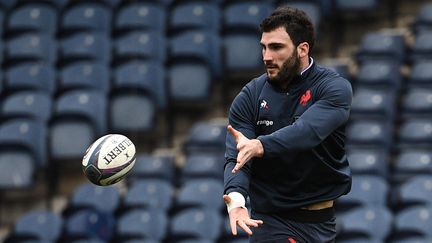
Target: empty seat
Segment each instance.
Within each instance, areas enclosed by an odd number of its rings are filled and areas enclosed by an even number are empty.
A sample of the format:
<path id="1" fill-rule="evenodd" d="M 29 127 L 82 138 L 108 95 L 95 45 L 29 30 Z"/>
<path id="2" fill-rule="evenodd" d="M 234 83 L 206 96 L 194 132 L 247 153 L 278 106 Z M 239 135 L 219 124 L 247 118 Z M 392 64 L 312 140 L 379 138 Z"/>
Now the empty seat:
<path id="1" fill-rule="evenodd" d="M 56 9 L 51 6 L 47 4 L 40 3 L 34 2 L 29 2 L 31 3 L 24 4 L 13 10 L 8 19 L 7 26 L 7 30 L 10 32 L 21 32 L 28 31 L 43 32 L 52 36 L 56 35 L 57 27 L 57 13 Z"/>
<path id="2" fill-rule="evenodd" d="M 34 157 L 34 154 L 24 149 L 13 149 L 9 148 L 6 150 L 0 150 L 0 190 L 14 190 L 26 188 L 30 188 L 35 185 L 36 176 L 37 168 L 37 163 L 38 163 Z"/>
<path id="3" fill-rule="evenodd" d="M 103 32 L 110 33 L 111 29 L 111 22 L 112 16 L 111 9 L 102 4 L 95 2 L 83 2 L 78 4 L 67 7 L 62 15 L 62 21 L 59 29 L 63 32 L 81 31 L 85 31 L 89 30 L 94 31 L 99 31 Z"/>
<path id="4" fill-rule="evenodd" d="M 348 146 L 370 147 L 371 148 L 378 146 L 388 149 L 393 145 L 393 131 L 392 124 L 385 120 L 354 120 L 347 126 L 347 142 Z"/>
<path id="5" fill-rule="evenodd" d="M 7 43 L 5 51 L 6 61 L 33 61 L 44 62 L 49 64 L 53 64 L 57 59 L 57 43 L 55 39 L 51 36 L 47 34 L 39 33 L 26 33 L 7 40 Z"/>
<path id="6" fill-rule="evenodd" d="M 25 90 L 38 90 L 47 92 L 53 94 L 56 90 L 56 72 L 53 66 L 48 64 L 41 63 L 35 62 L 31 62 L 27 63 L 23 63 L 18 65 L 11 66 L 6 72 L 5 83 L 5 89 L 10 91 Z"/>
<path id="7" fill-rule="evenodd" d="M 169 23 L 168 23 L 170 31 L 175 32 L 182 31 L 186 29 L 204 29 L 217 32 L 220 30 L 220 21 L 221 15 L 219 7 L 214 3 L 201 1 L 203 2 L 188 2 L 179 4 L 174 6 L 171 11 L 171 17 Z"/>
<path id="8" fill-rule="evenodd" d="M 72 196 L 69 202 L 69 208 L 74 209 L 81 209 L 86 208 L 99 211 L 105 213 L 114 213 L 120 205 L 120 194 L 117 187 L 105 187 L 97 186 L 89 183 L 85 183 L 74 189 Z"/>
<path id="9" fill-rule="evenodd" d="M 165 67 L 161 64 L 155 62 L 141 61 L 131 61 L 122 64 L 115 67 L 114 71 L 113 86 L 113 93 L 124 90 L 134 91 L 135 94 L 138 90 L 150 95 L 157 103 L 158 108 L 162 109 L 166 107 L 167 100 L 166 93 L 166 84 L 165 86 L 166 72 Z"/>
<path id="10" fill-rule="evenodd" d="M 373 10 L 377 8 L 379 3 L 379 0 L 368 0 L 364 1 L 346 0 L 335 0 L 335 5 L 336 9 L 342 13 L 346 12 L 361 11 L 369 11 Z"/>
<path id="11" fill-rule="evenodd" d="M 432 30 L 432 4 L 430 3 L 426 3 L 420 6 L 420 8 L 415 15 L 415 20 L 414 18 L 413 26 L 414 32 L 420 32 L 426 30 Z"/>
<path id="12" fill-rule="evenodd" d="M 77 211 L 77 212 L 64 219 L 64 227 L 62 240 L 63 239 L 68 242 L 79 239 L 86 239 L 97 238 L 106 242 L 110 240 L 113 234 L 115 223 L 115 217 L 111 214 L 98 212 L 98 211 L 87 209 Z"/>
<path id="13" fill-rule="evenodd" d="M 142 30 L 149 30 L 156 31 L 161 33 L 165 33 L 166 25 L 166 11 L 165 7 L 158 4 L 153 3 L 149 2 L 133 2 L 124 5 L 119 9 L 114 22 L 114 26 L 115 30 L 119 31 Z"/>
<path id="14" fill-rule="evenodd" d="M 165 180 L 173 184 L 175 177 L 175 162 L 173 157 L 167 156 L 162 156 L 144 153 L 136 153 L 136 162 L 133 169 L 130 173 L 129 178 L 130 180 L 151 179 L 160 179 Z"/>
<path id="15" fill-rule="evenodd" d="M 407 119 L 404 121 L 402 123 L 399 130 L 399 146 L 404 147 L 409 147 L 422 146 L 429 147 L 432 142 L 432 123 L 430 119 L 426 118 L 420 119 L 422 118 L 413 118 L 411 119 Z"/>
<path id="16" fill-rule="evenodd" d="M 163 63 L 165 62 L 166 58 L 166 42 L 165 37 L 162 33 L 156 32 L 134 31 L 120 36 L 115 40 L 114 47 L 114 52 L 115 58 L 120 59 L 128 60 L 133 59 L 141 59 Z"/>
<path id="17" fill-rule="evenodd" d="M 412 149 L 401 150 L 399 154 L 396 157 L 393 164 L 394 168 L 393 177 L 397 177 L 401 180 L 410 177 L 414 175 L 425 174 L 430 174 L 432 171 L 432 153 L 427 150 L 416 149 L 414 148 Z"/>
<path id="18" fill-rule="evenodd" d="M 429 237 L 429 240 L 432 236 L 431 230 L 432 226 L 432 206 L 428 205 L 429 206 L 417 206 L 411 207 L 401 211 L 396 215 L 395 220 L 395 233 L 401 238 L 404 236 L 418 236 Z M 416 241 L 410 241 L 413 242 L 418 242 Z M 429 242 L 428 240 L 424 242 Z"/>
<path id="19" fill-rule="evenodd" d="M 180 239 L 185 237 L 194 238 L 202 238 L 214 241 L 219 237 L 221 231 L 222 225 L 222 219 L 219 211 L 206 209 L 192 208 L 180 212 L 174 215 L 173 216 L 170 222 L 170 236 L 174 239 Z"/>
<path id="20" fill-rule="evenodd" d="M 389 172 L 390 162 L 389 153 L 383 148 L 371 148 L 367 149 L 357 148 L 354 147 L 347 150 L 347 154 L 349 163 L 353 174 L 364 174 L 375 175 L 380 176 L 386 178 Z"/>
<path id="21" fill-rule="evenodd" d="M 403 114 L 407 117 L 411 117 L 415 116 L 418 117 L 423 116 L 428 117 L 426 116 L 432 117 L 432 89 L 419 88 L 421 87 L 417 88 L 407 89 L 402 99 L 402 110 Z"/>
<path id="22" fill-rule="evenodd" d="M 238 33 L 236 34 L 227 34 L 223 36 L 223 62 L 225 65 L 224 69 L 228 72 L 234 72 L 238 73 L 243 72 L 256 72 L 257 70 L 261 72 L 263 71 L 262 53 L 262 49 L 258 41 L 260 37 L 254 33 Z"/>
<path id="23" fill-rule="evenodd" d="M 25 238 L 28 237 L 32 238 L 36 240 L 45 240 L 49 242 L 54 242 L 60 238 L 62 230 L 63 224 L 63 220 L 61 216 L 53 212 L 47 211 L 43 211 L 35 210 L 26 213 L 19 218 L 13 228 L 13 235 L 19 239 L 19 237 Z"/>
<path id="24" fill-rule="evenodd" d="M 423 31 L 419 33 L 415 36 L 415 41 L 413 45 L 412 44 L 412 49 L 410 53 L 410 61 L 415 62 L 425 60 L 430 60 L 432 57 L 432 26 L 430 31 Z"/>
<path id="25" fill-rule="evenodd" d="M 363 62 L 359 67 L 356 77 L 357 86 L 364 87 L 391 89 L 396 90 L 400 88 L 402 80 L 402 77 L 400 69 L 400 65 L 392 60 L 369 60 Z"/>
<path id="26" fill-rule="evenodd" d="M 410 206 L 415 204 L 418 205 L 418 204 L 427 205 L 432 203 L 432 176 L 428 175 L 416 175 L 401 184 L 395 193 L 396 200 L 396 204 L 402 206 L 400 207 L 405 207 Z"/>
<path id="27" fill-rule="evenodd" d="M 86 89 L 97 90 L 107 94 L 110 90 L 110 71 L 108 65 L 96 62 L 84 61 L 82 62 L 75 62 L 68 65 L 62 68 L 60 72 L 59 85 L 58 89 L 60 92 L 69 90 L 74 89 Z"/>
<path id="28" fill-rule="evenodd" d="M 226 128 L 225 124 L 220 124 L 216 122 L 199 122 L 194 124 L 189 132 L 184 145 L 184 149 L 187 153 L 198 152 L 219 152 L 225 150 Z"/>
<path id="29" fill-rule="evenodd" d="M 432 237 L 423 236 L 409 236 L 407 237 L 398 237 L 398 239 L 394 239 L 389 242 L 394 243 L 414 243 L 412 242 L 421 243 L 428 243 L 432 242 Z"/>
<path id="30" fill-rule="evenodd" d="M 224 205 L 223 200 L 220 200 L 221 195 L 223 195 L 223 185 L 220 180 L 212 179 L 193 179 L 185 182 L 181 185 L 177 196 L 176 205 L 177 208 L 200 207 L 220 211 Z"/>
<path id="31" fill-rule="evenodd" d="M 78 33 L 66 37 L 61 40 L 60 58 L 61 56 L 62 60 L 66 62 L 70 61 L 83 60 L 92 60 L 107 63 L 111 62 L 111 42 L 110 38 L 106 33 L 96 32 L 78 32 Z"/>
<path id="32" fill-rule="evenodd" d="M 377 89 L 357 87 L 359 88 L 355 90 L 352 103 L 351 114 L 351 118 L 362 118 L 366 117 L 375 118 L 382 118 L 390 120 L 394 119 L 396 107 L 395 104 L 396 98 L 396 94 L 387 89 Z"/>
<path id="33" fill-rule="evenodd" d="M 120 239 L 125 238 L 123 239 L 132 238 L 151 239 L 161 241 L 167 236 L 168 228 L 168 219 L 166 213 L 162 211 L 156 210 L 135 209 L 126 212 L 120 216 L 117 222 L 116 233 Z"/>
<path id="34" fill-rule="evenodd" d="M 258 31 L 258 28 L 262 20 L 266 17 L 271 13 L 273 9 L 273 5 L 268 2 L 247 1 L 243 2 L 236 2 L 230 3 L 225 7 L 224 12 L 224 16 L 223 27 L 225 31 L 230 30 L 242 29 L 246 28 L 254 31 Z"/>
<path id="35" fill-rule="evenodd" d="M 37 91 L 19 91 L 21 92 L 16 92 L 6 97 L 1 104 L 1 108 L 0 112 L 1 116 L 5 118 L 24 117 L 37 119 L 42 121 L 46 123 L 51 118 L 52 112 L 52 100 L 51 95 L 43 92 Z"/>
<path id="36" fill-rule="evenodd" d="M 397 33 L 385 32 L 369 32 L 362 38 L 356 57 L 358 61 L 362 62 L 366 60 L 392 60 L 396 62 L 401 63 L 405 61 L 406 55 L 406 47 L 404 37 L 403 35 Z"/>
<path id="37" fill-rule="evenodd" d="M 224 157 L 222 153 L 201 153 L 192 153 L 187 156 L 184 164 L 181 171 L 182 179 L 185 180 L 201 178 L 206 178 L 223 179 Z"/>
<path id="38" fill-rule="evenodd" d="M 412 66 L 410 74 L 407 81 L 407 85 L 412 86 L 417 86 L 421 87 L 425 86 L 432 87 L 432 61 L 429 61 L 425 60 L 423 61 L 415 62 Z"/>
<path id="39" fill-rule="evenodd" d="M 152 209 L 157 209 L 161 211 L 168 211 L 171 207 L 173 203 L 174 188 L 169 181 L 158 179 L 140 179 L 133 182 L 129 187 L 129 189 L 124 198 L 123 207 L 128 208 L 140 208 L 154 210 Z"/>

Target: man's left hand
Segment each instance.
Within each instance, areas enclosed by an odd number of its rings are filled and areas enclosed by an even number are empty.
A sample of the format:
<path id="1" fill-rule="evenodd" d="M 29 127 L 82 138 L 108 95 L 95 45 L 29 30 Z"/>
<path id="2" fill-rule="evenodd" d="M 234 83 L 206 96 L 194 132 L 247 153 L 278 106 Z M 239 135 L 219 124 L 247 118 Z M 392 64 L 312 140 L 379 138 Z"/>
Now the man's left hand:
<path id="1" fill-rule="evenodd" d="M 237 143 L 237 148 L 238 152 L 236 164 L 231 173 L 235 173 L 243 167 L 246 162 L 247 162 L 254 157 L 262 157 L 264 153 L 264 151 L 263 147 L 261 143 L 258 139 L 249 139 L 246 137 L 240 132 L 235 129 L 230 125 L 228 125 L 227 129 L 230 133 L 235 139 Z"/>

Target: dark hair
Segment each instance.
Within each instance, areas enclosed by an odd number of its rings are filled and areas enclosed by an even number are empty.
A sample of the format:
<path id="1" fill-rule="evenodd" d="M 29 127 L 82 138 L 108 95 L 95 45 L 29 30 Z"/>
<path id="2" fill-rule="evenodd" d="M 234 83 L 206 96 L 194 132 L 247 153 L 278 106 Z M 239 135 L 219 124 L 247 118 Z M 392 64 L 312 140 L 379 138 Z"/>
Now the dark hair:
<path id="1" fill-rule="evenodd" d="M 260 27 L 261 32 L 269 32 L 274 30 L 284 25 L 286 31 L 289 35 L 292 40 L 294 45 L 297 46 L 303 42 L 307 42 L 309 45 L 309 52 L 311 52 L 315 43 L 315 34 L 314 27 L 311 20 L 307 14 L 303 11 L 299 9 L 294 8 L 287 6 L 280 6 L 269 16 L 267 17 L 261 22 Z"/>

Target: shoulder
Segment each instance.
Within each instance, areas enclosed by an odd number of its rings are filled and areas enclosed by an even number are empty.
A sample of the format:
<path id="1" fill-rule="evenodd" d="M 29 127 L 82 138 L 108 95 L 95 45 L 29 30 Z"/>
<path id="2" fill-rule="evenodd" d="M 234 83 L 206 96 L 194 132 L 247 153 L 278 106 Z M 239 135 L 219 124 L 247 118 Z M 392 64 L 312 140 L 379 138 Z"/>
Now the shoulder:
<path id="1" fill-rule="evenodd" d="M 330 69 L 320 66 L 318 66 L 317 69 L 316 78 L 315 82 L 318 93 L 319 94 L 321 94 L 329 92 L 335 92 L 348 95 L 352 95 L 352 87 L 350 82 L 346 79 L 341 76 L 336 72 Z"/>
<path id="2" fill-rule="evenodd" d="M 261 92 L 267 79 L 267 76 L 268 75 L 264 74 L 260 76 L 253 79 L 244 86 L 234 99 L 231 106 L 231 111 L 235 110 L 248 108 L 249 109 L 253 109 L 253 108 L 258 101 L 259 97 L 259 95 Z"/>

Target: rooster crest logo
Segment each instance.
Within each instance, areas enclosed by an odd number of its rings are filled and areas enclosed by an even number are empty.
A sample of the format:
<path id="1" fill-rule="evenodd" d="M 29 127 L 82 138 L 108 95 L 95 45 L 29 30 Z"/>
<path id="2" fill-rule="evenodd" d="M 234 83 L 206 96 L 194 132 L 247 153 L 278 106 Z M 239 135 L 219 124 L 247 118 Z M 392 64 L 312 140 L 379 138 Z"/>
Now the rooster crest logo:
<path id="1" fill-rule="evenodd" d="M 262 99 L 260 106 L 261 108 L 268 109 L 269 108 L 268 105 L 267 101 L 263 100 Z"/>
<path id="2" fill-rule="evenodd" d="M 311 98 L 311 92 L 309 89 L 305 92 L 306 93 L 302 95 L 300 99 L 300 104 L 303 106 L 305 106 L 307 103 Z"/>

